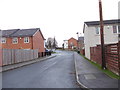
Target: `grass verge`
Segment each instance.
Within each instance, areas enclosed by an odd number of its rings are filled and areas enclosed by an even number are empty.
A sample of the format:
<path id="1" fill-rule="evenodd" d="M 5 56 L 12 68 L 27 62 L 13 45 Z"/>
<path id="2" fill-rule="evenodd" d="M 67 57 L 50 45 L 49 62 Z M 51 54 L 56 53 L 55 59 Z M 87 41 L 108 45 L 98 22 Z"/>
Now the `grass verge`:
<path id="1" fill-rule="evenodd" d="M 100 70 L 110 77 L 115 79 L 119 79 L 120 81 L 120 76 L 119 76 L 107 69 L 104 70 L 100 67 L 102 66 L 98 64 L 93 62 L 84 56 L 80 54 L 81 56 L 87 60 L 92 64 L 98 68 Z"/>
<path id="2" fill-rule="evenodd" d="M 57 52 L 52 52 L 52 54 L 55 54 Z"/>

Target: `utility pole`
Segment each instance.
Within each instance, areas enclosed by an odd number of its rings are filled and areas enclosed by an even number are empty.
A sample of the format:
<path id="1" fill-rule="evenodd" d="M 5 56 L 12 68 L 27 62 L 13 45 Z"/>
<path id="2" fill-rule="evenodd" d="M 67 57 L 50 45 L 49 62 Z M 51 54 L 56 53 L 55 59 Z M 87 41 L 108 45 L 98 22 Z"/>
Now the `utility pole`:
<path id="1" fill-rule="evenodd" d="M 102 62 L 102 69 L 106 69 L 106 65 L 105 56 L 105 51 L 104 38 L 104 33 L 103 26 L 104 28 L 103 21 L 102 8 L 102 2 L 103 1 L 99 0 L 99 7 L 100 21 L 100 29 L 101 43 L 101 48 Z"/>

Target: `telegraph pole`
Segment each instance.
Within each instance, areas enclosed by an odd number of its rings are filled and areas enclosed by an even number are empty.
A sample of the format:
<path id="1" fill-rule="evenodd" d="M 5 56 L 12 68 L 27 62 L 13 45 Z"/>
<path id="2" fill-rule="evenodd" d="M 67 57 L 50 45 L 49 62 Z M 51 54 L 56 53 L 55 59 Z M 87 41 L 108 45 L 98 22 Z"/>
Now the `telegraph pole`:
<path id="1" fill-rule="evenodd" d="M 102 69 L 106 69 L 106 65 L 105 56 L 105 51 L 104 38 L 104 33 L 103 26 L 104 28 L 103 21 L 102 8 L 102 2 L 103 1 L 99 0 L 99 7 L 100 21 L 100 30 L 101 44 L 101 48 L 102 62 Z"/>

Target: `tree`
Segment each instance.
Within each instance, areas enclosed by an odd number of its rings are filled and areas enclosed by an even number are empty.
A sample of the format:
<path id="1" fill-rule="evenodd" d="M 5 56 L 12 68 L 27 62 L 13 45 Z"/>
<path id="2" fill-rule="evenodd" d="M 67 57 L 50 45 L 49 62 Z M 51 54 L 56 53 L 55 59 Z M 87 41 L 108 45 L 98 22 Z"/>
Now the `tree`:
<path id="1" fill-rule="evenodd" d="M 54 36 L 53 45 L 52 46 L 55 50 L 57 46 L 57 42 Z"/>
<path id="2" fill-rule="evenodd" d="M 49 37 L 51 38 L 48 38 L 46 43 L 46 47 L 52 50 L 52 49 L 56 49 L 57 45 L 57 42 L 54 36 L 54 38 Z"/>
<path id="3" fill-rule="evenodd" d="M 52 41 L 48 41 L 48 48 L 51 48 L 52 47 L 51 42 Z"/>

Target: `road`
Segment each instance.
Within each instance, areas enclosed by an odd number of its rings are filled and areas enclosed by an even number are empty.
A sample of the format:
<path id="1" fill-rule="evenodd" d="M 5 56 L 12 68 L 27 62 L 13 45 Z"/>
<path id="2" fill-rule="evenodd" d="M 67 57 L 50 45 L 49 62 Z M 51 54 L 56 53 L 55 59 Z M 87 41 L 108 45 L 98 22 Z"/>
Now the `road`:
<path id="1" fill-rule="evenodd" d="M 29 65 L 12 70 L 4 72 L 3 73 L 2 81 L 3 83 L 3 88 L 78 88 L 80 87 L 76 84 L 75 73 L 74 63 L 73 56 L 73 52 L 67 51 L 58 51 L 57 54 L 58 55 L 54 58 L 40 62 L 39 62 Z"/>

